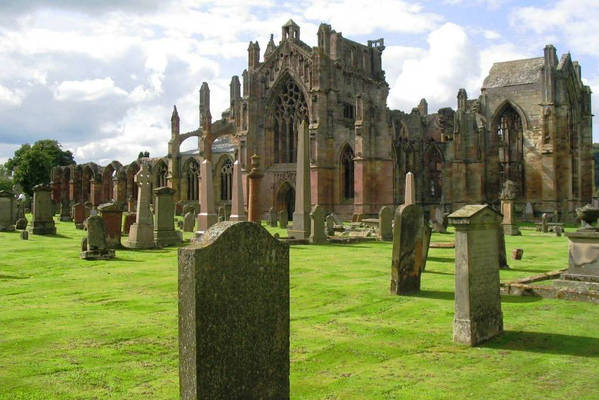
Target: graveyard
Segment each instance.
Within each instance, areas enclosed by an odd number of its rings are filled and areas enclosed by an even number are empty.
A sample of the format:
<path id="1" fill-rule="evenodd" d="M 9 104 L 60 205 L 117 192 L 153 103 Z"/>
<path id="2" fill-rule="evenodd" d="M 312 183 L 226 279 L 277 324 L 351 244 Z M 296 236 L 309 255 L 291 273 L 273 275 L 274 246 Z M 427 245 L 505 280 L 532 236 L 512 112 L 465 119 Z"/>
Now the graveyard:
<path id="1" fill-rule="evenodd" d="M 430 248 L 419 293 L 403 296 L 389 294 L 392 242 L 370 241 L 350 244 L 290 245 L 290 398 L 295 399 L 428 399 L 479 398 L 508 399 L 597 398 L 596 372 L 599 368 L 599 309 L 593 303 L 522 296 L 501 296 L 504 333 L 474 348 L 453 342 L 455 248 Z M 18 240 L 19 232 L 0 232 L 0 296 L 3 306 L 0 315 L 0 399 L 75 399 L 88 398 L 171 399 L 179 397 L 179 366 L 177 314 L 177 246 L 148 250 L 117 250 L 115 259 L 90 261 L 81 259 L 76 249 L 86 232 L 56 218 L 56 235 L 31 235 L 28 240 Z M 521 236 L 504 236 L 511 270 L 500 270 L 501 282 L 567 267 L 568 238 L 536 231 L 534 224 L 520 223 Z M 431 243 L 455 241 L 452 227 L 449 234 L 432 233 Z M 513 248 L 524 248 L 522 260 L 513 260 L 510 255 Z M 263 225 L 272 234 L 287 235 L 283 229 Z M 575 231 L 574 225 L 566 225 L 566 232 Z M 193 234 L 185 232 L 186 245 Z"/>

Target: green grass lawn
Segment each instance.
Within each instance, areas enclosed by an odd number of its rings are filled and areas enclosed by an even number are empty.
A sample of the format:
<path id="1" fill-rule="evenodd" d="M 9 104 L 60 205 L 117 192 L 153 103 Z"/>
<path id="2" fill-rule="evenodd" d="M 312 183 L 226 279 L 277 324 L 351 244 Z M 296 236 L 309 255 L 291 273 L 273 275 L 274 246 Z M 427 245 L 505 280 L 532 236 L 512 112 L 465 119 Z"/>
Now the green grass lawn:
<path id="1" fill-rule="evenodd" d="M 537 298 L 502 297 L 505 334 L 477 348 L 452 343 L 454 249 L 431 249 L 419 296 L 403 297 L 389 295 L 391 243 L 369 242 L 346 245 L 291 246 L 291 398 L 298 399 L 599 399 L 599 305 Z M 0 399 L 178 399 L 177 290 L 177 248 L 146 251 L 118 251 L 115 261 L 86 261 L 79 258 L 80 241 L 84 233 L 75 229 L 73 223 L 58 223 L 58 236 L 30 236 L 30 241 L 20 241 L 18 233 L 0 233 Z M 505 237 L 511 271 L 501 271 L 502 281 L 566 267 L 567 261 L 567 238 L 535 232 L 532 226 L 523 226 L 521 237 Z M 514 262 L 509 255 L 514 247 L 524 248 L 524 259 Z M 432 241 L 453 241 L 453 234 L 433 234 Z"/>

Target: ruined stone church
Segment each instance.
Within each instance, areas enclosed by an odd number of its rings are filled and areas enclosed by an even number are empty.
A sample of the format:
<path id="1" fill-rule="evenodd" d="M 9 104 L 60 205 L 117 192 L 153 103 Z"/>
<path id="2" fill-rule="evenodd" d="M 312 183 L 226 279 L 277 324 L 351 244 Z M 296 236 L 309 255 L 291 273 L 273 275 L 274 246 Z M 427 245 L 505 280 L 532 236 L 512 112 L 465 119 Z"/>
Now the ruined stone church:
<path id="1" fill-rule="evenodd" d="M 175 189 L 178 206 L 198 202 L 199 165 L 205 159 L 212 160 L 215 197 L 219 206 L 230 206 L 233 161 L 239 160 L 244 171 L 246 189 L 250 157 L 258 154 L 264 177 L 260 180 L 259 201 L 261 210 L 288 210 L 290 218 L 294 208 L 297 140 L 298 132 L 308 134 L 310 145 L 311 202 L 343 216 L 376 214 L 383 205 L 397 205 L 403 203 L 404 177 L 409 170 L 416 175 L 417 199 L 425 208 L 439 207 L 448 212 L 468 203 L 497 203 L 502 184 L 508 179 L 515 183 L 517 212 L 530 202 L 536 213 L 555 212 L 563 218 L 572 217 L 574 208 L 591 201 L 593 183 L 591 90 L 582 83 L 580 65 L 567 54 L 558 59 L 555 47 L 547 45 L 541 57 L 495 63 L 483 83 L 480 96 L 470 100 L 464 88 L 457 91 L 457 110 L 446 107 L 431 115 L 425 99 L 409 112 L 388 109 L 387 104 L 389 89 L 382 66 L 384 42 L 380 39 L 361 44 L 346 38 L 326 23 L 319 26 L 316 48 L 301 41 L 300 27 L 291 20 L 283 26 L 279 44 L 274 42 L 272 35 L 263 53 L 257 41 L 249 44 L 247 69 L 230 80 L 230 106 L 217 121 L 211 117 L 209 84 L 201 84 L 199 105 L 200 127 L 192 132 L 180 132 L 178 110 L 173 110 L 168 154 L 163 157 L 139 159 L 127 165 L 115 161 L 104 167 L 92 163 L 56 168 L 53 172 L 54 200 L 58 202 L 89 202 L 96 204 L 111 200 L 126 202 L 133 208 L 137 192 L 133 179 L 141 163 L 150 163 L 154 187 L 169 186 Z M 198 141 L 198 150 L 185 152 L 179 150 L 181 143 L 190 137 Z"/>

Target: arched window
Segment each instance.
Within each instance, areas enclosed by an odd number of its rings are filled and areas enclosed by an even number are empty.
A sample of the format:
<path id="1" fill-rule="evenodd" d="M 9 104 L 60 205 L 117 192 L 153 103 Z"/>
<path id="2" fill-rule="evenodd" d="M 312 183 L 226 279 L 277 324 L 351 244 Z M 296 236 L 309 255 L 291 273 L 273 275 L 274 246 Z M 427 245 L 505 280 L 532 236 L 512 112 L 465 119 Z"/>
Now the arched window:
<path id="1" fill-rule="evenodd" d="M 341 154 L 340 167 L 341 165 L 341 180 L 343 199 L 354 199 L 354 155 L 352 150 L 350 146 L 346 146 Z"/>
<path id="2" fill-rule="evenodd" d="M 495 139 L 497 144 L 499 165 L 498 171 L 499 175 L 498 189 L 502 188 L 506 179 L 513 181 L 519 189 L 520 193 L 523 193 L 524 185 L 523 148 L 523 127 L 521 117 L 512 106 L 507 105 L 497 119 L 495 125 Z"/>
<path id="3" fill-rule="evenodd" d="M 443 158 L 438 148 L 431 146 L 429 150 L 426 154 L 426 160 L 427 170 L 429 182 L 429 192 L 428 194 L 431 200 L 437 201 L 441 199 L 442 193 L 442 174 Z"/>
<path id="4" fill-rule="evenodd" d="M 307 120 L 307 106 L 303 94 L 298 86 L 292 79 L 288 79 L 280 88 L 274 101 L 273 128 L 274 137 L 273 140 L 274 152 L 274 163 L 291 163 L 296 162 L 297 138 L 298 127 L 302 120 Z"/>
<path id="5" fill-rule="evenodd" d="M 198 194 L 199 186 L 199 165 L 195 159 L 191 159 L 189 162 L 187 172 L 187 200 L 199 200 Z"/>
<path id="6" fill-rule="evenodd" d="M 231 160 L 227 158 L 223 164 L 220 170 L 221 195 L 221 200 L 226 201 L 230 201 L 232 198 L 232 182 L 233 164 Z"/>

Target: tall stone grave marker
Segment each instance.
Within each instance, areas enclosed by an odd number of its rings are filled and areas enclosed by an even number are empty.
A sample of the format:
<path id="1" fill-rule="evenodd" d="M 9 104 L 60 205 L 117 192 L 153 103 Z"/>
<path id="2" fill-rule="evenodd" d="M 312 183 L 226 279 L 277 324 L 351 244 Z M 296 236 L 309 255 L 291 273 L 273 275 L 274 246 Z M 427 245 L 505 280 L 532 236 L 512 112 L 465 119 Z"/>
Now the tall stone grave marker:
<path id="1" fill-rule="evenodd" d="M 106 240 L 104 218 L 98 215 L 88 217 L 87 222 L 87 238 L 84 238 L 82 242 L 82 250 L 79 256 L 83 259 L 93 260 L 100 259 L 110 259 L 115 257 L 115 251 L 108 248 Z"/>
<path id="2" fill-rule="evenodd" d="M 183 227 L 183 231 L 186 232 L 194 232 L 196 217 L 195 212 L 191 211 L 188 211 L 184 216 Z"/>
<path id="3" fill-rule="evenodd" d="M 302 122 L 298 131 L 298 141 L 296 167 L 296 178 L 295 209 L 293 216 L 292 228 L 288 229 L 288 236 L 292 238 L 301 239 L 305 239 L 309 237 L 311 230 L 310 226 L 311 198 L 310 165 L 308 129 L 305 122 Z"/>
<path id="4" fill-rule="evenodd" d="M 389 241 L 393 240 L 393 232 L 392 228 L 393 212 L 392 208 L 389 206 L 383 206 L 379 212 L 379 239 L 385 241 Z"/>
<path id="5" fill-rule="evenodd" d="M 407 172 L 405 179 L 405 189 L 404 202 L 403 206 L 411 205 L 412 204 L 416 204 L 416 195 L 414 175 L 412 172 Z"/>
<path id="6" fill-rule="evenodd" d="M 548 231 L 548 221 L 549 217 L 547 213 L 543 213 L 541 217 L 541 230 L 543 233 L 547 233 Z"/>
<path id="7" fill-rule="evenodd" d="M 0 190 L 0 231 L 14 231 L 15 229 L 16 216 L 15 207 L 15 197 L 13 192 L 11 191 Z"/>
<path id="8" fill-rule="evenodd" d="M 60 221 L 65 222 L 71 222 L 72 220 L 71 213 L 71 209 L 69 200 L 65 198 L 63 198 L 60 203 Z"/>
<path id="9" fill-rule="evenodd" d="M 233 167 L 232 191 L 231 210 L 230 221 L 234 221 L 234 222 L 247 220 L 244 207 L 244 203 L 243 184 L 242 179 L 241 166 L 238 159 L 236 160 Z"/>
<path id="10" fill-rule="evenodd" d="M 289 347 L 290 321 L 289 306 L 289 246 L 273 238 L 263 227 L 251 222 L 222 222 L 213 226 L 201 237 L 200 241 L 179 250 L 179 369 L 180 395 L 182 400 L 212 399 L 289 399 L 289 374 L 290 370 Z"/>
<path id="11" fill-rule="evenodd" d="M 327 236 L 325 230 L 325 213 L 323 208 L 319 205 L 315 205 L 312 210 L 310 215 L 311 219 L 311 233 L 309 239 L 311 244 L 321 244 L 327 242 Z"/>
<path id="12" fill-rule="evenodd" d="M 128 237 L 127 246 L 131 248 L 140 249 L 154 248 L 153 223 L 152 213 L 150 209 L 151 195 L 151 175 L 149 167 L 146 163 L 141 163 L 141 167 L 133 179 L 138 186 L 136 222 L 131 225 Z"/>
<path id="13" fill-rule="evenodd" d="M 275 207 L 270 207 L 268 214 L 268 221 L 270 226 L 272 227 L 276 227 L 277 225 L 277 214 L 274 208 Z"/>
<path id="14" fill-rule="evenodd" d="M 110 202 L 99 205 L 98 209 L 104 222 L 106 245 L 108 249 L 117 249 L 122 247 L 121 242 L 122 230 L 121 232 L 123 207 L 122 203 L 114 202 Z M 89 229 L 89 222 L 88 224 L 88 231 Z"/>
<path id="15" fill-rule="evenodd" d="M 421 206 L 414 204 L 409 204 L 397 209 L 395 215 L 395 221 L 393 231 L 393 239 L 392 262 L 391 285 L 390 289 L 391 293 L 401 295 L 415 293 L 420 290 L 420 285 L 423 260 L 423 212 Z"/>
<path id="16" fill-rule="evenodd" d="M 287 229 L 288 227 L 288 213 L 286 209 L 282 210 L 280 210 L 278 214 L 279 218 L 278 219 L 279 227 L 282 229 Z"/>
<path id="17" fill-rule="evenodd" d="M 261 224 L 262 213 L 260 205 L 260 186 L 264 174 L 260 166 L 260 156 L 255 154 L 251 156 L 251 168 L 248 174 L 249 181 L 248 184 L 249 187 L 248 192 L 248 221 L 255 222 L 253 223 Z"/>
<path id="18" fill-rule="evenodd" d="M 33 199 L 33 219 L 31 229 L 31 233 L 40 235 L 49 234 L 56 234 L 56 229 L 53 217 L 53 206 L 51 196 L 52 189 L 50 185 L 42 185 L 44 184 L 34 186 L 33 191 L 34 192 Z"/>
<path id="19" fill-rule="evenodd" d="M 156 246 L 160 247 L 179 244 L 181 241 L 174 226 L 175 209 L 174 198 L 175 190 L 169 187 L 160 187 L 153 190 L 154 194 L 154 208 L 155 212 L 154 217 L 154 239 Z"/>
<path id="20" fill-rule="evenodd" d="M 516 185 L 512 181 L 508 179 L 504 183 L 500 196 L 501 202 L 501 212 L 503 215 L 503 220 L 502 224 L 504 235 L 519 236 L 521 233 L 518 227 L 514 222 L 514 200 L 517 194 L 517 190 Z"/>
<path id="21" fill-rule="evenodd" d="M 71 210 L 71 216 L 72 214 L 74 224 L 77 229 L 83 229 L 83 224 L 85 220 L 85 208 L 83 204 L 78 202 L 74 204 L 73 203 Z"/>
<path id="22" fill-rule="evenodd" d="M 214 189 L 212 175 L 212 163 L 207 159 L 202 162 L 200 170 L 201 177 L 200 188 L 200 199 L 201 211 L 198 215 L 197 220 L 197 229 L 200 234 L 206 232 L 209 228 L 217 222 L 217 217 L 214 198 Z"/>
<path id="23" fill-rule="evenodd" d="M 497 236 L 500 229 L 501 216 L 487 205 L 466 205 L 449 216 L 449 221 L 456 229 L 455 252 L 456 267 L 455 274 L 455 311 L 453 333 L 453 341 L 474 346 L 499 334 L 503 331 L 503 320 L 501 308 L 499 270 L 497 247 Z"/>

